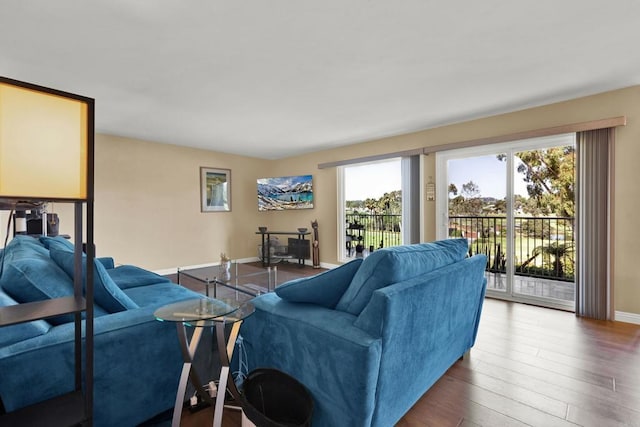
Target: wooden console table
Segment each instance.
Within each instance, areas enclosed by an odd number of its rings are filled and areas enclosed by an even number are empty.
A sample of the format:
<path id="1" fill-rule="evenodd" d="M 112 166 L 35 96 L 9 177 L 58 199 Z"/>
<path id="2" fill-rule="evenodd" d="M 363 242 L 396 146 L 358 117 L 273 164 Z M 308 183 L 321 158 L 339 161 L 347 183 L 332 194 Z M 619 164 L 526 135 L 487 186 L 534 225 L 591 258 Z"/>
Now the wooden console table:
<path id="1" fill-rule="evenodd" d="M 267 230 L 263 231 L 258 231 L 255 233 L 261 235 L 262 242 L 261 251 L 263 268 L 270 265 L 272 259 L 297 259 L 300 266 L 304 266 L 305 255 L 304 252 L 304 242 L 309 241 L 304 238 L 312 233 L 308 231 L 303 232 L 297 231 L 292 231 L 288 232 L 284 231 L 270 231 Z M 297 236 L 298 243 L 296 248 L 297 254 L 277 255 L 271 255 L 271 235 L 293 235 Z"/>

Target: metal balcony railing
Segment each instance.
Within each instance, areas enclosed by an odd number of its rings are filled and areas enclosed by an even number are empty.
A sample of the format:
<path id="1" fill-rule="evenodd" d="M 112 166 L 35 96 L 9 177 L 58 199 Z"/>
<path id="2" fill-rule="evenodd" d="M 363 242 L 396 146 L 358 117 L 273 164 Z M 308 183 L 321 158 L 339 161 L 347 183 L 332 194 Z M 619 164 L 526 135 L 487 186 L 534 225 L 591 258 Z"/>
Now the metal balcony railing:
<path id="1" fill-rule="evenodd" d="M 575 219 L 570 217 L 523 217 L 515 216 L 514 221 L 514 266 L 516 275 L 573 282 L 575 277 L 575 246 L 574 233 Z M 469 255 L 482 253 L 488 256 L 487 271 L 497 273 L 506 273 L 507 256 L 506 251 L 506 234 L 507 230 L 506 217 L 490 216 L 451 216 L 449 220 L 449 237 L 465 237 L 469 242 Z M 376 214 L 346 213 L 347 256 L 354 256 L 357 244 L 367 250 L 402 245 L 401 214 Z"/>
<path id="2" fill-rule="evenodd" d="M 369 250 L 371 249 L 376 250 L 383 247 L 397 246 L 402 244 L 401 227 L 401 215 L 397 214 L 374 214 L 346 213 L 347 252 L 353 251 L 357 245 L 362 245 L 363 248 Z M 349 252 L 349 256 L 354 255 Z"/>
<path id="3" fill-rule="evenodd" d="M 514 266 L 516 275 L 546 278 L 564 281 L 575 281 L 575 261 L 574 218 L 566 217 L 514 217 Z M 505 217 L 449 216 L 449 237 L 465 237 L 469 242 L 469 254 L 483 253 L 488 256 L 487 271 L 498 273 L 505 273 L 507 264 L 506 243 L 507 225 Z"/>

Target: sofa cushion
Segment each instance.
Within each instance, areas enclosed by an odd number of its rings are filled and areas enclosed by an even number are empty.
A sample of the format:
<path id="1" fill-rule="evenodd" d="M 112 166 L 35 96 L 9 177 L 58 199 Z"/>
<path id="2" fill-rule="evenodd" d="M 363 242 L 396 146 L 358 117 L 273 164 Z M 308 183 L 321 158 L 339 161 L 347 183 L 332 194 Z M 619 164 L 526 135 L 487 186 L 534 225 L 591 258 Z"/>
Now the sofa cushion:
<path id="1" fill-rule="evenodd" d="M 204 295 L 194 292 L 189 289 L 171 282 L 163 282 L 155 284 L 130 288 L 124 291 L 133 301 L 141 307 L 160 307 L 164 305 L 188 299 L 200 298 L 204 298 Z"/>
<path id="2" fill-rule="evenodd" d="M 275 289 L 275 293 L 283 299 L 292 302 L 317 304 L 332 309 L 335 307 L 349 285 L 356 272 L 362 263 L 362 258 L 357 258 L 338 267 L 310 277 L 305 277 L 289 281 L 279 286 Z"/>
<path id="3" fill-rule="evenodd" d="M 171 280 L 165 277 L 144 269 L 131 265 L 123 265 L 115 268 L 106 270 L 110 277 L 117 285 L 121 289 L 126 289 L 134 287 L 144 286 L 166 282 L 171 282 Z"/>
<path id="4" fill-rule="evenodd" d="M 94 301 L 108 312 L 113 313 L 127 310 L 128 309 L 138 308 L 138 305 L 133 302 L 112 280 L 101 262 L 94 258 Z M 50 256 L 66 273 L 69 277 L 73 277 L 74 273 L 74 253 L 53 248 L 50 251 Z M 83 282 L 86 277 L 86 270 L 84 265 L 86 264 L 86 258 L 83 254 Z"/>
<path id="5" fill-rule="evenodd" d="M 45 334 L 51 327 L 49 323 L 43 320 L 34 321 L 7 326 L 2 328 L 0 334 L 0 347 L 2 347 L 37 336 Z M 18 303 L 0 289 L 0 307 L 5 307 L 15 305 Z"/>
<path id="6" fill-rule="evenodd" d="M 5 248 L 3 273 L 0 279 L 0 285 L 9 296 L 19 303 L 26 303 L 74 295 L 73 282 L 66 273 L 49 258 L 48 251 L 36 239 L 26 236 L 17 236 Z M 55 325 L 68 322 L 73 320 L 73 315 L 65 315 L 49 319 L 49 322 Z"/>
<path id="7" fill-rule="evenodd" d="M 357 315 L 361 312 L 369 301 L 374 291 L 390 284 L 409 279 L 464 259 L 468 250 L 468 243 L 466 239 L 448 239 L 428 243 L 400 246 L 381 249 L 372 253 L 364 260 L 347 289 L 336 306 L 337 310 L 344 311 Z"/>
<path id="8" fill-rule="evenodd" d="M 39 242 L 39 240 L 29 236 L 21 235 L 16 235 L 5 248 L 5 253 L 7 257 L 7 261 L 33 255 L 34 254 L 46 255 L 48 252 L 44 245 Z"/>

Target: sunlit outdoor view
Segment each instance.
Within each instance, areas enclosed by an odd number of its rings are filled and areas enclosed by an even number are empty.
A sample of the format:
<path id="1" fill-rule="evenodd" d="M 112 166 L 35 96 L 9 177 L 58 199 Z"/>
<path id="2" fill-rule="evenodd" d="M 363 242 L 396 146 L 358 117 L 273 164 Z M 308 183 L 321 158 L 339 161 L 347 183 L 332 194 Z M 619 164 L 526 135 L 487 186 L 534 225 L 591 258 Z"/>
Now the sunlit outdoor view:
<path id="1" fill-rule="evenodd" d="M 359 256 L 365 256 L 372 251 L 384 247 L 402 245 L 401 224 L 402 212 L 401 163 L 400 159 L 393 159 L 388 161 L 345 167 L 344 171 L 345 203 L 345 258 L 351 258 Z"/>
<path id="2" fill-rule="evenodd" d="M 448 160 L 448 233 L 450 237 L 466 237 L 470 244 L 470 254 L 482 253 L 488 255 L 487 274 L 489 288 L 498 291 L 509 291 L 506 282 L 507 265 L 511 265 L 514 276 L 512 291 L 516 294 L 570 301 L 574 301 L 575 257 L 574 229 L 575 225 L 575 150 L 574 145 L 517 152 L 513 154 L 512 215 L 513 224 L 508 223 L 507 154 L 500 153 L 486 156 Z M 513 233 L 511 240 L 512 246 L 508 248 L 509 230 Z"/>

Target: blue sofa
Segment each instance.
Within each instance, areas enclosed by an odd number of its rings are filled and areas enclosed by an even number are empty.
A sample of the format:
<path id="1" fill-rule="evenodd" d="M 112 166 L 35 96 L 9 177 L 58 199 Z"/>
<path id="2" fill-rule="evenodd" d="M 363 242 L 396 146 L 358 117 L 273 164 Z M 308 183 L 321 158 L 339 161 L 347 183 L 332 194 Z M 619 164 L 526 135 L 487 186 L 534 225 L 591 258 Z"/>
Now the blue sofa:
<path id="1" fill-rule="evenodd" d="M 261 367 L 278 369 L 294 377 L 308 388 L 314 399 L 313 425 L 336 427 L 378 426 L 385 427 L 394 425 L 415 403 L 474 343 L 486 288 L 484 273 L 487 258 L 480 254 L 467 259 L 467 240 L 452 239 L 429 243 L 386 248 L 373 253 L 363 260 L 358 259 L 313 277 L 299 279 L 283 284 L 273 293 L 262 295 L 253 300 L 257 311 L 243 323 L 241 330 L 249 371 Z"/>
<path id="2" fill-rule="evenodd" d="M 172 407 L 182 366 L 182 360 L 175 325 L 155 320 L 153 313 L 158 307 L 172 302 L 202 296 L 151 272 L 132 266 L 115 267 L 112 258 L 99 258 L 95 263 L 94 414 L 94 426 L 134 426 Z M 74 328 L 72 317 L 68 315 L 0 328 L 0 397 L 7 412 L 74 390 Z M 28 236 L 16 236 L 3 251 L 3 271 L 0 280 L 0 306 L 4 306 L 73 294 L 73 246 L 62 238 L 43 237 L 39 240 Z"/>

